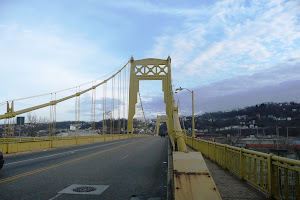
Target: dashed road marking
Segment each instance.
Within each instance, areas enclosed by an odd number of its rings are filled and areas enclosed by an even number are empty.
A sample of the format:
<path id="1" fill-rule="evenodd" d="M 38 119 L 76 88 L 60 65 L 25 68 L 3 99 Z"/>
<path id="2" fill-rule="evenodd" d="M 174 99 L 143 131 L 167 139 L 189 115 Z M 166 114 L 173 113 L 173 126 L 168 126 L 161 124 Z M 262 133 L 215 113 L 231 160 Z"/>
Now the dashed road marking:
<path id="1" fill-rule="evenodd" d="M 127 155 L 123 157 L 120 159 L 122 160 L 124 159 L 129 156 Z"/>
<path id="2" fill-rule="evenodd" d="M 48 200 L 53 200 L 62 195 L 63 194 L 57 194 L 57 195 L 50 199 Z"/>
<path id="3" fill-rule="evenodd" d="M 34 174 L 44 171 L 54 168 L 58 167 L 75 162 L 80 160 L 94 156 L 100 154 L 124 147 L 132 144 L 146 140 L 147 139 L 143 139 L 141 140 L 137 140 L 137 141 L 125 144 L 119 146 L 104 150 L 94 153 L 68 161 L 53 165 L 50 166 L 45 168 L 42 168 L 35 170 L 27 172 L 17 175 L 9 177 L 2 179 L 0 179 L 0 184 L 2 183 L 11 181 L 23 177 Z"/>
<path id="4" fill-rule="evenodd" d="M 124 141 L 120 141 L 112 143 L 99 145 L 91 147 L 85 148 L 74 150 L 69 151 L 55 154 L 44 156 L 39 157 L 30 159 L 25 159 L 27 160 L 18 161 L 4 164 L 7 166 L 8 165 L 20 163 L 29 161 L 36 160 L 44 158 L 51 157 L 63 154 L 72 153 L 83 150 L 91 149 L 104 146 L 107 146 L 120 143 L 125 142 L 126 140 Z"/>

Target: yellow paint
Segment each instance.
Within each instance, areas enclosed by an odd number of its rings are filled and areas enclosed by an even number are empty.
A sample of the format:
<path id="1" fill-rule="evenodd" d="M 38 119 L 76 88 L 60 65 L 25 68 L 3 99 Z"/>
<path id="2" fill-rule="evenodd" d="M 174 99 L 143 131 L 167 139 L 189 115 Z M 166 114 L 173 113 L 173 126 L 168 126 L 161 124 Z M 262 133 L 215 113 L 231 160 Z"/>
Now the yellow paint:
<path id="1" fill-rule="evenodd" d="M 169 56 L 167 60 L 155 59 L 152 58 L 139 60 L 135 60 L 131 57 L 130 64 L 131 62 L 130 74 L 129 97 L 129 103 L 128 122 L 127 133 L 131 135 L 133 132 L 133 118 L 135 114 L 135 105 L 137 102 L 137 96 L 139 89 L 139 80 L 162 80 L 162 89 L 164 93 L 164 102 L 166 105 L 166 113 L 169 119 L 170 131 L 169 129 L 170 134 L 173 134 L 173 123 L 172 104 L 171 91 L 172 93 L 171 86 L 171 59 Z"/>
<path id="2" fill-rule="evenodd" d="M 184 142 L 185 137 L 183 132 L 180 126 L 178 115 L 178 109 L 175 104 L 175 101 L 173 95 L 172 83 L 171 74 L 171 59 L 169 56 L 166 60 L 150 58 L 139 60 L 134 60 L 132 56 L 130 62 L 131 66 L 130 71 L 129 99 L 128 124 L 127 131 L 128 135 L 133 135 L 133 118 L 135 114 L 135 106 L 137 102 L 137 97 L 139 90 L 139 80 L 162 80 L 162 89 L 164 93 L 164 102 L 166 106 L 166 113 L 168 121 L 167 123 L 168 127 L 168 133 L 170 137 L 174 140 L 177 145 L 177 150 L 183 152 L 187 152 L 185 141 Z"/>
<path id="3" fill-rule="evenodd" d="M 222 199 L 214 182 L 204 160 L 200 152 L 191 152 L 187 153 L 181 152 L 173 152 L 173 160 L 174 182 L 175 200 L 213 200 Z"/>
<path id="4" fill-rule="evenodd" d="M 212 160 L 240 177 L 240 178 L 245 180 L 260 190 L 268 194 L 271 198 L 280 199 L 290 199 L 290 192 L 295 188 L 292 199 L 300 199 L 300 182 L 299 178 L 300 170 L 300 161 L 264 153 L 222 144 L 194 138 L 188 137 L 187 142 L 188 145 L 199 151 Z M 293 179 L 290 174 L 294 174 L 294 181 L 288 181 Z"/>
<path id="5" fill-rule="evenodd" d="M 11 143 L 0 143 L 0 150 L 4 153 L 15 153 L 42 149 L 62 147 L 75 145 L 79 145 L 92 143 L 99 142 L 129 138 L 130 137 L 126 134 L 122 134 L 118 135 L 119 134 L 112 135 L 108 134 L 104 136 L 100 135 L 88 136 L 77 136 L 55 137 L 47 137 L 25 138 L 21 138 L 21 143 L 19 139 L 15 138 L 14 138 L 8 141 Z M 140 134 L 138 135 L 134 134 L 133 136 L 135 137 L 150 136 L 145 134 Z"/>
<path id="6" fill-rule="evenodd" d="M 8 149 L 8 144 L 0 144 L 0 149 L 3 153 L 7 153 Z"/>

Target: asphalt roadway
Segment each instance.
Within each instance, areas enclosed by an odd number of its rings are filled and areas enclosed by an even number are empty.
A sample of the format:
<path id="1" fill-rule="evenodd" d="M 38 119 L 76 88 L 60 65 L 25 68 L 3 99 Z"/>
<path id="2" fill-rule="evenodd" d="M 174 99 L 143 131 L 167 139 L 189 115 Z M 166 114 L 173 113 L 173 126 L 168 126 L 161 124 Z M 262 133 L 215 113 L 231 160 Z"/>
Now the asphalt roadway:
<path id="1" fill-rule="evenodd" d="M 4 166 L 0 172 L 0 200 L 20 200 L 24 199 L 29 200 L 40 200 L 85 199 L 118 200 L 128 200 L 135 196 L 145 199 L 152 197 L 159 197 L 166 198 L 167 172 L 167 138 L 155 137 L 146 137 L 134 138 L 96 143 L 85 145 L 45 150 L 27 153 L 21 153 L 14 155 L 4 155 L 5 162 Z M 67 194 L 62 190 L 74 184 L 81 185 L 93 185 L 87 189 L 101 189 L 93 192 L 104 190 L 101 194 L 96 195 L 89 192 L 78 192 L 75 194 Z"/>

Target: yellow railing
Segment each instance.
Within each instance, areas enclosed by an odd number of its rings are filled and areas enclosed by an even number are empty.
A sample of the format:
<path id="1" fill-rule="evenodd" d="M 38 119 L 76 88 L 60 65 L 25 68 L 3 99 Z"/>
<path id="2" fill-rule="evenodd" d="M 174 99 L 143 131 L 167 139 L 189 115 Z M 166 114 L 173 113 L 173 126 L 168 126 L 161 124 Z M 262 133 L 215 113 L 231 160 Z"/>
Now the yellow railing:
<path id="1" fill-rule="evenodd" d="M 266 193 L 272 198 L 279 199 L 300 199 L 300 184 L 299 180 L 300 168 L 300 161 L 277 156 L 273 154 L 268 154 L 237 147 L 199 139 L 187 137 L 187 144 L 196 150 L 200 151 L 204 155 L 248 182 L 257 188 Z"/>
<path id="2" fill-rule="evenodd" d="M 55 137 L 44 137 L 18 138 L 10 138 L 0 139 L 0 150 L 4 153 L 15 153 L 27 151 L 43 149 L 61 147 L 65 146 L 78 145 L 98 142 L 123 139 L 134 137 L 148 136 L 144 134 L 106 134 L 104 135 L 99 135 L 81 136 L 77 136 Z"/>
<path id="3" fill-rule="evenodd" d="M 95 135 L 77 136 L 57 136 L 47 137 L 49 136 L 43 137 L 30 137 L 12 138 L 0 138 L 0 143 L 9 143 L 26 142 L 43 141 L 56 140 L 60 140 L 84 138 L 95 138 L 110 137 L 126 136 L 128 135 L 126 134 L 107 134 L 103 135 Z M 139 136 L 143 136 L 146 134 L 133 134 L 134 137 Z"/>

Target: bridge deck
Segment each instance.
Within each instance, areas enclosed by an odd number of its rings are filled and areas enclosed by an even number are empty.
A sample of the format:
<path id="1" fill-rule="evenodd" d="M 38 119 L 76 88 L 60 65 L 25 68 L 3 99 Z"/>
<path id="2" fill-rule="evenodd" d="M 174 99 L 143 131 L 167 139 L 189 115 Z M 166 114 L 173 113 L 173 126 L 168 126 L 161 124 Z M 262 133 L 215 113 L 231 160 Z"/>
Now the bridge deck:
<path id="1" fill-rule="evenodd" d="M 212 176 L 221 196 L 223 200 L 257 200 L 261 200 L 268 199 L 268 196 L 258 190 L 254 188 L 245 181 L 241 180 L 241 179 L 230 172 L 209 159 L 203 156 L 209 170 Z M 190 151 L 195 151 L 190 148 L 187 149 Z"/>

